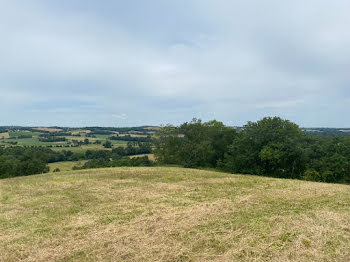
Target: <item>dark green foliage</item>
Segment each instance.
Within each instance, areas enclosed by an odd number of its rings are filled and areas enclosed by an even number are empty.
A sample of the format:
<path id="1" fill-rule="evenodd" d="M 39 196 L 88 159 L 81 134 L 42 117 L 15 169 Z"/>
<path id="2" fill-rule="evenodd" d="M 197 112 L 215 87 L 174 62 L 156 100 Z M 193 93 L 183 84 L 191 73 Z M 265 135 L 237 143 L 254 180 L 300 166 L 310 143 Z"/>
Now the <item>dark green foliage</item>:
<path id="1" fill-rule="evenodd" d="M 46 165 L 48 158 L 45 153 L 42 153 L 40 149 L 36 148 L 9 147 L 4 149 L 0 148 L 0 178 L 12 177 L 19 176 L 23 176 L 48 172 L 49 170 L 48 166 Z"/>
<path id="2" fill-rule="evenodd" d="M 158 161 L 168 164 L 179 164 L 188 167 L 216 167 L 218 162 L 222 162 L 227 148 L 232 142 L 236 135 L 236 131 L 229 127 L 225 127 L 222 122 L 213 121 L 202 123 L 201 120 L 193 119 L 192 122 L 183 124 L 179 127 L 168 126 L 164 127 L 158 132 L 157 137 L 154 142 L 155 147 L 154 151 Z"/>
<path id="3" fill-rule="evenodd" d="M 108 138 L 111 140 L 125 141 L 142 142 L 151 142 L 151 136 L 143 137 L 133 137 L 129 135 L 124 135 L 126 136 L 112 136 Z"/>
<path id="4" fill-rule="evenodd" d="M 8 128 L 6 127 L 0 127 L 0 133 L 3 133 L 8 132 Z"/>
<path id="5" fill-rule="evenodd" d="M 66 140 L 66 138 L 64 137 L 51 136 L 49 135 L 50 136 L 39 137 L 39 141 L 42 142 L 65 142 Z"/>
<path id="6" fill-rule="evenodd" d="M 101 158 L 106 160 L 113 159 L 118 159 L 124 156 L 136 155 L 143 154 L 147 154 L 152 152 L 151 147 L 149 143 L 141 143 L 135 144 L 129 143 L 128 142 L 127 147 L 117 147 L 112 149 L 112 151 L 104 150 L 87 150 L 85 153 L 85 159 L 101 159 Z"/>
<path id="7" fill-rule="evenodd" d="M 89 133 L 90 136 L 97 135 L 109 135 L 114 134 L 114 132 L 106 130 L 98 130 L 94 131 L 91 131 L 93 132 Z"/>
<path id="8" fill-rule="evenodd" d="M 239 134 L 230 147 L 226 155 L 223 167 L 232 172 L 266 175 L 287 178 L 302 178 L 313 181 L 332 182 L 349 182 L 350 176 L 350 138 L 346 136 L 330 136 L 306 135 L 300 130 L 298 126 L 288 121 L 276 117 L 274 118 L 265 118 L 255 123 L 249 122 Z"/>
<path id="9" fill-rule="evenodd" d="M 262 175 L 286 178 L 292 178 L 326 182 L 350 183 L 350 136 L 326 136 L 305 134 L 296 124 L 278 117 L 267 117 L 257 122 L 248 122 L 237 134 L 233 129 L 226 127 L 220 122 L 212 121 L 205 123 L 195 119 L 189 123 L 185 123 L 178 127 L 170 126 L 163 127 L 158 133 L 154 142 L 155 148 L 154 152 L 158 161 L 167 164 L 178 164 L 187 167 L 217 167 L 233 173 L 241 173 Z"/>
<path id="10" fill-rule="evenodd" d="M 60 137 L 69 136 L 73 135 L 69 132 L 61 132 L 63 131 L 56 132 L 52 132 L 46 131 L 38 136 L 46 138 L 49 137 L 58 136 Z M 37 130 L 37 132 L 42 132 L 42 130 Z"/>
<path id="11" fill-rule="evenodd" d="M 313 169 L 307 169 L 304 174 L 303 177 L 303 179 L 310 181 L 318 181 L 318 182 L 322 181 L 322 177 L 320 173 L 317 171 Z"/>
<path id="12" fill-rule="evenodd" d="M 152 152 L 151 146 L 150 143 L 139 143 L 141 142 L 136 143 L 128 142 L 127 145 L 127 147 L 123 148 L 124 147 L 119 147 L 112 150 L 112 152 L 120 155 L 121 156 L 125 156 L 141 154 L 148 154 Z"/>
<path id="13" fill-rule="evenodd" d="M 160 163 L 171 164 L 180 164 L 181 160 L 180 153 L 182 149 L 181 146 L 181 138 L 179 132 L 179 128 L 169 125 L 161 128 L 158 132 L 155 140 L 154 141 L 154 147 L 155 145 L 154 153 L 156 158 Z"/>
<path id="14" fill-rule="evenodd" d="M 306 157 L 303 148 L 303 141 L 304 135 L 297 125 L 286 120 L 275 117 L 273 118 L 265 118 L 257 122 L 249 122 L 244 127 L 242 131 L 236 139 L 232 142 L 226 155 L 223 167 L 233 172 L 269 175 L 278 177 L 301 178 L 306 166 Z"/>
<path id="15" fill-rule="evenodd" d="M 22 176 L 49 172 L 49 168 L 46 163 L 50 163 L 64 161 L 75 161 L 80 159 L 84 159 L 84 155 L 81 153 L 73 153 L 73 152 L 64 150 L 60 152 L 55 152 L 48 148 L 44 147 L 20 147 L 16 147 L 0 148 L 0 178 L 5 178 L 9 177 Z"/>
<path id="16" fill-rule="evenodd" d="M 32 135 L 20 135 L 15 138 L 19 139 L 32 138 Z"/>
<path id="17" fill-rule="evenodd" d="M 103 145 L 105 148 L 112 148 L 112 145 L 111 141 L 108 140 L 107 139 Z"/>
<path id="18" fill-rule="evenodd" d="M 133 133 L 137 132 L 137 134 L 146 135 L 148 135 L 150 131 L 149 127 L 150 128 L 157 128 L 155 127 L 146 126 L 143 126 L 139 127 L 91 127 L 81 128 L 87 130 L 92 131 L 92 134 L 99 134 L 108 135 L 115 134 L 115 132 L 118 132 L 120 134 L 127 134 L 133 132 Z"/>

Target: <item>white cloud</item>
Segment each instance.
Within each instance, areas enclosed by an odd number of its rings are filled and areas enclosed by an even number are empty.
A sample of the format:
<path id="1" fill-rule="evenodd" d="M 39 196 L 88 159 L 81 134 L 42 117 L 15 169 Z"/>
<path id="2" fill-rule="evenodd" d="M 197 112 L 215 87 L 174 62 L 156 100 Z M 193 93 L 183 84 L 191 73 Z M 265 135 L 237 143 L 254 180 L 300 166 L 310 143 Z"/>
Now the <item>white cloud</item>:
<path id="1" fill-rule="evenodd" d="M 217 118 L 231 124 L 239 124 L 256 117 L 254 110 L 261 110 L 265 114 L 279 114 L 304 124 L 326 125 L 331 122 L 322 116 L 322 109 L 349 99 L 350 32 L 347 28 L 350 23 L 348 13 L 350 2 L 343 0 L 328 2 L 298 0 L 293 2 L 273 1 L 224 1 L 194 0 L 171 3 L 151 1 L 142 9 L 130 3 L 120 2 L 106 2 L 104 7 L 99 3 L 79 1 L 68 7 L 68 1 L 31 1 L 23 2 L 3 1 L 0 13 L 0 95 L 2 100 L 11 101 L 3 104 L 0 108 L 9 112 L 16 106 L 18 112 L 24 111 L 33 104 L 36 118 L 44 124 L 50 119 L 49 112 L 64 115 L 68 110 L 72 119 L 81 119 L 80 107 L 68 106 L 64 101 L 79 104 L 96 124 L 108 122 L 110 118 L 122 121 L 120 125 L 138 123 L 141 118 L 144 124 L 186 121 L 200 115 L 206 118 Z M 342 108 L 337 108 L 333 114 L 339 126 L 350 125 Z M 21 113 L 15 116 L 8 113 L 5 119 L 9 125 L 14 117 L 21 119 Z M 40 114 L 40 103 L 53 106 Z M 56 125 L 68 123 L 61 119 Z M 84 107 L 85 102 L 91 103 L 90 107 Z"/>
<path id="2" fill-rule="evenodd" d="M 120 119 L 124 120 L 127 119 L 127 115 L 123 113 L 121 114 L 112 114 L 111 116 L 114 118 Z"/>

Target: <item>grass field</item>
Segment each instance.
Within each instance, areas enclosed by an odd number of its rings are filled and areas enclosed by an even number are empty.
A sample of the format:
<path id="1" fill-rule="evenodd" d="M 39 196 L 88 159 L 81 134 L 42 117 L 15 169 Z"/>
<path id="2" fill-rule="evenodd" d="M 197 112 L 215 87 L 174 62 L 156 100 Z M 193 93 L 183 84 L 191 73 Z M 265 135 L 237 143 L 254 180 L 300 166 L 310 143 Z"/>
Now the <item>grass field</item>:
<path id="1" fill-rule="evenodd" d="M 31 137 L 33 138 L 28 138 L 18 139 L 12 138 L 4 140 L 6 142 L 17 142 L 19 146 L 49 146 L 64 145 L 68 143 L 62 142 L 43 142 L 39 141 L 38 137 Z"/>
<path id="2" fill-rule="evenodd" d="M 7 132 L 3 132 L 5 133 L 0 133 L 0 139 L 5 139 L 10 138 L 9 133 Z"/>
<path id="3" fill-rule="evenodd" d="M 113 146 L 126 146 L 128 142 L 127 141 L 117 140 L 110 140 L 110 142 L 111 142 Z"/>
<path id="4" fill-rule="evenodd" d="M 60 151 L 65 150 L 75 152 L 80 152 L 82 153 L 87 151 L 88 150 L 112 150 L 112 148 L 105 148 L 101 145 L 95 144 L 91 144 L 87 145 L 83 145 L 78 147 L 56 147 L 50 148 L 55 151 Z M 122 146 L 124 145 L 119 145 Z"/>
<path id="5" fill-rule="evenodd" d="M 118 168 L 91 170 L 83 170 L 0 180 L 0 261 L 184 261 L 350 261 L 350 187 L 346 185 L 337 185 L 251 176 L 233 175 L 216 172 L 177 168 L 155 167 L 151 168 Z"/>
<path id="6" fill-rule="evenodd" d="M 136 155 L 132 155 L 128 157 L 132 158 L 141 157 L 147 156 L 149 159 L 149 160 L 154 161 L 155 161 L 155 157 L 154 154 L 140 154 Z"/>
<path id="7" fill-rule="evenodd" d="M 37 133 L 23 130 L 21 131 L 10 131 L 8 132 L 10 137 L 12 138 L 15 137 L 23 135 L 29 135 L 36 136 L 41 133 Z"/>
<path id="8" fill-rule="evenodd" d="M 94 135 L 97 137 L 89 137 L 85 136 L 92 131 L 88 130 L 78 129 L 72 132 L 72 134 L 76 134 L 80 133 L 82 136 L 74 136 L 70 135 L 64 136 L 67 140 L 64 142 L 45 142 L 39 141 L 40 135 L 41 135 L 40 131 L 46 131 L 53 132 L 62 131 L 62 129 L 56 128 L 47 128 L 44 127 L 40 128 L 35 128 L 38 132 L 33 132 L 30 130 L 13 130 L 6 132 L 0 133 L 0 143 L 8 147 L 11 146 L 36 146 L 49 147 L 54 150 L 58 151 L 65 150 L 69 150 L 75 152 L 80 152 L 84 153 L 87 150 L 107 150 L 102 146 L 111 135 Z M 84 145 L 77 147 L 65 147 L 65 146 L 73 143 L 71 142 L 75 140 L 79 141 L 83 141 L 88 137 L 90 144 L 88 145 Z M 112 146 L 115 147 L 123 147 L 127 145 L 128 141 L 111 140 Z M 31 135 L 33 138 L 17 138 L 24 135 Z M 100 140 L 102 144 L 94 144 L 95 140 Z M 134 137 L 144 137 L 136 134 L 130 134 Z M 10 144 L 15 143 L 17 144 Z M 117 132 L 114 133 L 117 134 Z"/>
<path id="9" fill-rule="evenodd" d="M 79 161 L 64 161 L 52 163 L 48 164 L 49 168 L 50 166 L 50 171 L 52 171 L 59 167 L 60 171 L 71 171 L 74 166 L 80 166 L 84 165 L 87 161 L 88 160 L 81 160 Z"/>
<path id="10" fill-rule="evenodd" d="M 34 129 L 42 131 L 54 132 L 58 132 L 63 130 L 59 128 L 42 127 L 37 127 L 39 128 L 34 128 Z"/>

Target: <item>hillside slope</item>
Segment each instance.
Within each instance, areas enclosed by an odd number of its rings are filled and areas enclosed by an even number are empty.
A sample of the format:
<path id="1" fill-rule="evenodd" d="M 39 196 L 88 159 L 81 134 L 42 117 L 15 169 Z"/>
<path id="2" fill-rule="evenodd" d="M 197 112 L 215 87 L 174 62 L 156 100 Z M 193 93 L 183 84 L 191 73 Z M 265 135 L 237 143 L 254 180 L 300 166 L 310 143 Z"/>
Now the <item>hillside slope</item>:
<path id="1" fill-rule="evenodd" d="M 203 261 L 350 261 L 350 186 L 277 179 L 253 176 L 232 175 L 223 173 L 188 169 L 154 167 L 156 168 L 122 168 L 89 170 L 4 179 L 0 181 L 0 261 Z"/>

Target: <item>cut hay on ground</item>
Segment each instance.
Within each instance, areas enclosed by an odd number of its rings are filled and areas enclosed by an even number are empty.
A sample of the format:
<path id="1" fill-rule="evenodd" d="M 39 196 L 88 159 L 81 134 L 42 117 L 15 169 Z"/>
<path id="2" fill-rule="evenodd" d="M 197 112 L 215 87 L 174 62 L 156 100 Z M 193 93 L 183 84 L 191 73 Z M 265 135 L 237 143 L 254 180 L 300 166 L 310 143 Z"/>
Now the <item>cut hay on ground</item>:
<path id="1" fill-rule="evenodd" d="M 177 168 L 153 167 L 155 168 L 121 168 L 89 170 L 6 179 L 0 181 L 0 261 L 204 261 L 350 261 L 350 187 L 346 185 L 337 185 L 249 176 L 227 174 L 214 172 Z"/>

